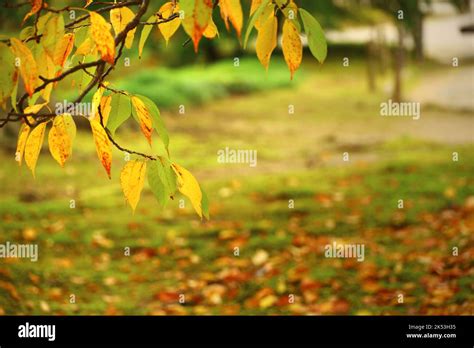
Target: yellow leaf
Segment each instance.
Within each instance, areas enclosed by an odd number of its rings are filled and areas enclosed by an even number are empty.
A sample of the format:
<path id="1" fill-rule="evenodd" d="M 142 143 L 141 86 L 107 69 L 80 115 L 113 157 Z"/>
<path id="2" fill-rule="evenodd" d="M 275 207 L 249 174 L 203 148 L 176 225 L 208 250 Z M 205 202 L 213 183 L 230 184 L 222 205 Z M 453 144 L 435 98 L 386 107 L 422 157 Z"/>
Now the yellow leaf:
<path id="1" fill-rule="evenodd" d="M 7 102 L 11 97 L 12 93 L 16 87 L 16 80 L 18 73 L 14 63 L 15 58 L 9 47 L 5 43 L 0 42 L 0 65 L 2 68 L 2 72 L 0 76 L 0 105 L 5 111 L 7 107 Z"/>
<path id="2" fill-rule="evenodd" d="M 45 50 L 48 55 L 53 59 L 55 54 L 56 47 L 59 41 L 63 38 L 64 34 L 64 19 L 62 14 L 58 13 L 59 14 L 53 14 L 48 18 L 46 20 L 42 34 L 41 43 Z"/>
<path id="3" fill-rule="evenodd" d="M 147 139 L 151 146 L 151 136 L 153 128 L 152 123 L 152 118 L 149 111 L 143 102 L 138 97 L 132 96 L 131 100 L 136 112 L 142 132 Z"/>
<path id="4" fill-rule="evenodd" d="M 100 121 L 100 116 L 98 112 L 98 108 L 102 101 L 102 96 L 105 90 L 104 86 L 100 86 L 94 94 L 92 98 L 91 114 L 88 116 L 93 120 L 96 116 Z M 103 109 L 101 107 L 102 115 L 104 117 Z M 103 84 L 106 86 L 109 84 L 107 82 Z M 104 126 L 107 122 L 103 122 Z"/>
<path id="5" fill-rule="evenodd" d="M 35 14 L 42 8 L 43 4 L 43 0 L 31 0 L 32 5 L 31 9 L 25 16 L 23 20 L 24 23 L 30 16 L 31 16 Z"/>
<path id="6" fill-rule="evenodd" d="M 189 198 L 197 214 L 202 218 L 202 208 L 201 204 L 202 200 L 202 193 L 199 185 L 197 181 L 193 175 L 189 171 L 177 164 L 173 163 L 172 167 L 175 172 L 177 176 L 177 185 L 180 192 L 184 195 Z"/>
<path id="7" fill-rule="evenodd" d="M 264 297 L 260 300 L 259 299 L 259 304 L 260 308 L 264 308 L 262 309 L 268 308 L 274 305 L 278 300 L 279 299 L 275 296 L 273 295 L 269 295 Z"/>
<path id="8" fill-rule="evenodd" d="M 167 45 L 169 40 L 172 37 L 179 27 L 182 21 L 178 18 L 172 20 L 158 25 L 158 27 L 166 42 Z M 167 19 L 172 15 L 179 12 L 179 4 L 174 5 L 172 2 L 167 2 L 158 11 L 161 15 L 163 19 Z"/>
<path id="9" fill-rule="evenodd" d="M 54 54 L 54 58 L 53 60 L 56 65 L 63 67 L 67 59 L 73 48 L 74 44 L 74 34 L 72 33 L 68 33 L 63 36 L 56 46 Z"/>
<path id="10" fill-rule="evenodd" d="M 303 48 L 300 36 L 298 31 L 294 24 L 289 20 L 285 20 L 283 27 L 282 46 L 283 54 L 286 62 L 290 70 L 292 80 L 294 73 L 299 67 L 301 63 L 302 59 L 303 52 Z"/>
<path id="11" fill-rule="evenodd" d="M 262 24 L 266 22 L 270 17 L 274 16 L 275 10 L 275 6 L 274 4 L 270 2 L 263 10 L 260 15 L 256 20 L 254 26 L 257 30 L 260 30 L 262 26 Z"/>
<path id="12" fill-rule="evenodd" d="M 52 127 L 49 132 L 48 138 L 49 148 L 52 156 L 63 168 L 66 161 L 72 153 L 72 143 L 74 139 L 76 132 L 76 127 L 72 117 L 70 114 L 63 114 L 55 117 L 53 123 Z"/>
<path id="13" fill-rule="evenodd" d="M 136 161 L 129 161 L 124 167 L 121 172 L 120 178 L 121 184 L 125 197 L 127 201 L 130 205 L 134 212 L 140 199 L 140 196 L 144 183 L 146 171 L 146 162 L 142 161 L 134 160 Z"/>
<path id="14" fill-rule="evenodd" d="M 36 114 L 48 103 L 44 103 L 40 104 L 37 104 L 29 106 L 24 109 L 24 113 L 27 114 Z"/>
<path id="15" fill-rule="evenodd" d="M 111 64 L 114 64 L 115 52 L 115 44 L 114 39 L 110 31 L 109 25 L 102 16 L 94 12 L 90 12 L 91 30 L 91 35 L 103 60 Z"/>
<path id="16" fill-rule="evenodd" d="M 262 0 L 252 0 L 251 5 L 250 12 L 250 16 L 254 13 L 261 4 L 262 2 Z"/>
<path id="17" fill-rule="evenodd" d="M 225 23 L 227 30 L 229 30 L 229 25 L 228 21 L 230 20 L 237 33 L 240 38 L 243 21 L 243 15 L 240 0 L 220 0 L 219 3 L 221 16 Z"/>
<path id="18" fill-rule="evenodd" d="M 256 45 L 257 56 L 263 66 L 267 69 L 269 64 L 270 58 L 273 51 L 277 45 L 277 19 L 273 14 L 263 23 L 258 33 Z"/>
<path id="19" fill-rule="evenodd" d="M 24 152 L 25 161 L 35 177 L 35 168 L 43 142 L 45 129 L 46 127 L 46 121 L 37 125 L 30 133 L 26 141 L 25 148 L 25 154 Z"/>
<path id="20" fill-rule="evenodd" d="M 203 35 L 204 36 L 207 38 L 211 39 L 218 35 L 218 30 L 213 20 L 211 19 L 209 22 L 208 26 L 204 32 Z"/>
<path id="21" fill-rule="evenodd" d="M 102 126 L 97 118 L 90 120 L 91 127 L 96 147 L 96 150 L 99 158 L 108 175 L 109 179 L 111 178 L 112 149 L 111 143 L 107 135 L 105 130 Z"/>
<path id="22" fill-rule="evenodd" d="M 30 127 L 25 123 L 24 122 L 21 126 L 19 133 L 18 138 L 16 153 L 16 161 L 17 159 L 19 165 L 21 166 L 23 156 L 27 139 L 30 131 Z"/>
<path id="23" fill-rule="evenodd" d="M 30 97 L 34 94 L 34 90 L 37 86 L 39 81 L 38 76 L 38 71 L 36 62 L 30 50 L 24 43 L 19 40 L 15 38 L 11 38 L 11 45 L 12 51 L 15 57 L 19 59 L 19 67 L 21 76 L 24 82 L 25 88 L 27 92 Z"/>
<path id="24" fill-rule="evenodd" d="M 74 54 L 75 56 L 82 55 L 86 56 L 92 54 L 90 55 L 94 55 L 97 53 L 96 50 L 97 48 L 94 42 L 90 38 L 86 38 L 77 49 Z"/>
<path id="25" fill-rule="evenodd" d="M 143 25 L 143 28 L 139 39 L 138 50 L 138 54 L 140 60 L 141 58 L 144 46 L 153 27 L 153 26 L 154 25 L 151 24 L 147 25 Z M 150 16 L 146 22 L 147 23 L 155 23 L 156 21 L 156 16 L 152 14 L 151 18 Z"/>
<path id="26" fill-rule="evenodd" d="M 49 56 L 41 45 L 38 44 L 35 57 L 36 62 L 42 62 L 38 66 L 38 75 L 49 79 L 55 77 L 57 69 L 51 57 Z M 47 102 L 49 102 L 51 93 L 53 88 L 54 83 L 49 83 L 45 88 L 40 91 L 42 98 Z"/>
<path id="27" fill-rule="evenodd" d="M 128 23 L 132 21 L 135 16 L 133 12 L 127 7 L 122 7 L 120 8 L 115 8 L 110 11 L 110 19 L 116 36 L 125 29 Z M 129 31 L 126 38 L 125 43 L 125 48 L 131 48 L 133 41 L 136 29 L 136 28 Z"/>
<path id="28" fill-rule="evenodd" d="M 111 105 L 112 95 L 108 95 L 110 96 L 102 96 L 100 103 L 101 111 L 103 119 L 103 124 L 106 125 L 108 120 L 111 108 Z"/>
<path id="29" fill-rule="evenodd" d="M 186 0 L 180 2 L 181 10 L 184 11 L 184 18 L 182 22 L 184 29 L 193 41 L 195 50 L 197 52 L 200 39 L 202 38 L 203 34 L 207 27 L 212 15 L 213 4 L 213 0 Z"/>

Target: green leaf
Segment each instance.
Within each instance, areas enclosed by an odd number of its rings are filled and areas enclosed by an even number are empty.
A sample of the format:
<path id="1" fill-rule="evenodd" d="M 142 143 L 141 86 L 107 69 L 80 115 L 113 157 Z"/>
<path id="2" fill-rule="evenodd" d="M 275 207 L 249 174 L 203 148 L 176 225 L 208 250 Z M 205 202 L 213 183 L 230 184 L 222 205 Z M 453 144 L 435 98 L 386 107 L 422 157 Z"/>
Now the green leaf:
<path id="1" fill-rule="evenodd" d="M 48 12 L 43 15 L 39 17 L 37 25 L 37 34 L 43 34 L 44 29 L 47 22 L 50 18 L 52 16 L 52 12 Z"/>
<path id="2" fill-rule="evenodd" d="M 142 95 L 135 95 L 144 103 L 150 114 L 152 118 L 154 128 L 157 132 L 161 139 L 164 145 L 166 150 L 168 151 L 169 143 L 169 136 L 166 128 L 158 108 L 154 102 L 148 98 Z"/>
<path id="3" fill-rule="evenodd" d="M 28 105 L 31 106 L 36 104 L 38 99 L 40 96 L 41 95 L 40 92 L 36 92 L 38 93 L 34 93 L 29 99 L 28 97 Z"/>
<path id="4" fill-rule="evenodd" d="M 327 54 L 327 45 L 323 30 L 320 25 L 314 17 L 304 9 L 299 9 L 299 11 L 304 27 L 307 37 L 310 50 L 314 57 L 321 63 L 325 61 Z"/>
<path id="5" fill-rule="evenodd" d="M 0 74 L 0 106 L 6 110 L 6 103 L 10 97 L 13 90 L 15 88 L 13 78 L 15 71 L 15 67 L 14 62 L 15 58 L 13 54 L 10 50 L 6 44 L 0 43 L 0 65 L 2 68 L 2 74 Z"/>
<path id="6" fill-rule="evenodd" d="M 156 161 L 150 161 L 148 165 L 148 182 L 151 189 L 153 193 L 162 207 L 165 207 L 169 199 L 176 191 L 176 177 L 172 169 L 170 163 L 166 160 L 162 160 L 160 159 Z"/>
<path id="7" fill-rule="evenodd" d="M 165 207 L 169 197 L 166 193 L 164 185 L 160 177 L 159 172 L 160 164 L 157 164 L 158 161 L 151 161 L 148 166 L 148 183 L 154 195 L 162 207 Z"/>
<path id="8" fill-rule="evenodd" d="M 252 16 L 248 24 L 244 40 L 244 49 L 246 48 L 250 34 L 252 31 L 256 21 L 259 18 L 263 11 L 270 2 L 270 0 L 263 0 L 259 7 L 257 9 Z"/>
<path id="9" fill-rule="evenodd" d="M 205 191 L 201 188 L 202 197 L 201 204 L 202 208 L 202 212 L 205 218 L 208 220 L 210 219 L 209 212 L 209 202 L 208 197 Z"/>
<path id="10" fill-rule="evenodd" d="M 18 78 L 15 84 L 14 82 L 13 92 L 12 90 L 11 97 L 11 104 L 13 108 L 16 112 L 18 112 L 17 101 L 18 85 Z"/>
<path id="11" fill-rule="evenodd" d="M 21 41 L 26 40 L 34 35 L 35 30 L 33 26 L 28 26 L 24 28 L 21 31 L 19 37 Z"/>
<path id="12" fill-rule="evenodd" d="M 301 26 L 297 16 L 298 10 L 298 9 L 294 3 L 291 3 L 285 7 L 282 11 L 286 19 L 290 21 L 294 24 L 300 34 L 301 32 Z"/>
<path id="13" fill-rule="evenodd" d="M 153 27 L 153 25 L 144 25 L 140 36 L 139 42 L 139 46 L 138 50 L 139 58 L 141 58 L 143 49 L 144 46 Z M 156 21 L 156 19 L 155 15 L 152 15 L 147 21 L 147 23 L 152 23 Z"/>
<path id="14" fill-rule="evenodd" d="M 53 56 L 55 48 L 57 43 L 64 35 L 64 19 L 61 13 L 51 15 L 45 24 L 44 29 L 42 33 L 43 37 L 41 38 L 41 42 L 48 55 Z"/>
<path id="15" fill-rule="evenodd" d="M 111 104 L 111 108 L 108 121 L 106 126 L 113 136 L 115 135 L 115 130 L 119 127 L 130 117 L 131 113 L 131 105 L 130 98 L 126 95 L 119 93 L 117 93 L 112 96 Z"/>
<path id="16" fill-rule="evenodd" d="M 82 91 L 85 89 L 92 79 L 92 76 L 88 75 L 95 73 L 96 67 L 92 67 L 89 69 L 87 69 L 89 72 L 89 74 L 87 73 L 82 69 L 70 75 L 69 79 L 70 79 L 74 82 L 74 86 L 80 90 L 78 91 Z M 96 58 L 90 55 L 85 57 L 79 56 L 73 56 L 71 60 L 72 67 L 73 66 L 79 63 L 88 63 L 94 61 Z"/>
<path id="17" fill-rule="evenodd" d="M 89 27 L 81 27 L 74 30 L 74 43 L 75 47 L 79 47 L 90 35 Z"/>

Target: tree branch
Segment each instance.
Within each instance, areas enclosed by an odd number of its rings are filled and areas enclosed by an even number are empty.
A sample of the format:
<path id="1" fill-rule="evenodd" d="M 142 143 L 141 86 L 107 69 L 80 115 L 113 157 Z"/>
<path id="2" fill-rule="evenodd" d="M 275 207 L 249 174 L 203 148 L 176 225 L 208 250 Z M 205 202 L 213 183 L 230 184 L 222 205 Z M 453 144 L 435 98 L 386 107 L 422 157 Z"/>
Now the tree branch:
<path id="1" fill-rule="evenodd" d="M 109 140 L 110 140 L 115 147 L 123 152 L 126 152 L 130 154 L 134 154 L 154 161 L 158 159 L 160 157 L 156 157 L 139 152 L 133 150 L 127 149 L 118 144 L 113 138 L 108 128 L 104 125 L 103 120 L 103 116 L 102 114 L 100 104 L 98 107 L 98 111 L 100 119 L 100 123 L 102 127 L 105 131 Z"/>
<path id="2" fill-rule="evenodd" d="M 104 86 L 103 81 L 114 68 L 115 64 L 110 66 L 104 74 L 106 62 L 101 59 L 87 63 L 80 63 L 62 73 L 58 76 L 51 78 L 39 77 L 43 83 L 34 89 L 34 93 L 39 92 L 47 87 L 51 83 L 57 82 L 62 80 L 69 75 L 80 70 L 88 71 L 85 69 L 96 66 L 97 68 L 92 80 L 76 99 L 73 104 L 79 103 L 87 94 L 91 90 L 97 85 Z M 137 4 L 141 4 L 135 16 L 119 34 L 115 38 L 115 45 L 119 47 L 118 53 L 114 61 L 116 64 L 122 53 L 123 49 L 128 32 L 137 27 L 140 23 L 141 17 L 146 13 L 150 0 L 143 0 L 141 1 L 129 1 L 117 3 L 110 6 L 106 6 L 97 10 L 96 12 L 103 12 L 112 9 Z M 32 126 L 27 117 L 33 115 L 24 113 L 24 103 L 29 95 L 25 92 L 17 102 L 17 106 L 22 113 L 15 113 L 13 109 L 9 112 L 6 119 L 0 120 L 0 127 L 13 120 L 12 115 L 17 120 L 23 119 L 29 126 L 33 127 L 40 123 L 45 122 L 57 115 L 51 113 L 35 115 L 35 124 Z M 68 27 L 78 23 L 79 19 L 66 25 Z M 61 10 L 65 11 L 72 7 L 66 7 Z M 85 15 L 86 18 L 90 15 Z M 39 38 L 39 35 L 34 36 Z"/>

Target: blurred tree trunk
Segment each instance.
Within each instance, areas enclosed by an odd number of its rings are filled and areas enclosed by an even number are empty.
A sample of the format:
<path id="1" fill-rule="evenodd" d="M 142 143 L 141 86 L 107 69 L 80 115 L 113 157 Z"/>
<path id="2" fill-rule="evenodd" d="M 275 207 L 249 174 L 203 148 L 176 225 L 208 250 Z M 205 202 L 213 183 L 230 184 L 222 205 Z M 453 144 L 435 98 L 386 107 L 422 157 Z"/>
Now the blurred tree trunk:
<path id="1" fill-rule="evenodd" d="M 17 139 L 20 127 L 22 123 L 21 121 L 19 122 L 11 122 L 7 123 L 4 127 L 0 129 L 0 145 L 6 153 L 10 154 L 14 159 L 17 143 Z M 17 95 L 21 96 L 25 91 L 22 83 L 18 85 Z M 6 118 L 6 112 L 0 110 L 0 118 Z"/>
<path id="2" fill-rule="evenodd" d="M 393 94 L 392 98 L 394 102 L 400 102 L 402 99 L 402 73 L 404 62 L 404 30 L 403 25 L 399 23 L 398 25 L 397 23 L 398 42 L 397 46 L 394 52 L 394 72 L 395 76 L 394 83 Z"/>
<path id="3" fill-rule="evenodd" d="M 390 58 L 390 51 L 387 44 L 386 35 L 383 29 L 380 25 L 377 29 L 377 44 L 378 48 L 377 57 L 378 61 L 379 73 L 380 74 L 384 75 L 389 70 Z"/>
<path id="4" fill-rule="evenodd" d="M 375 44 L 373 40 L 372 40 L 368 42 L 367 47 L 367 68 L 368 84 L 368 88 L 370 92 L 375 92 L 376 88 L 376 56 L 375 58 L 376 53 Z"/>
<path id="5" fill-rule="evenodd" d="M 14 158 L 17 142 L 17 138 L 19 130 L 20 123 L 13 122 L 9 122 L 9 123 L 5 125 L 0 133 L 0 144 L 4 152 L 11 154 L 12 158 Z"/>
<path id="6" fill-rule="evenodd" d="M 210 40 L 206 40 L 206 44 L 202 45 L 202 50 L 204 51 L 205 59 L 206 57 L 206 62 L 212 63 L 217 61 L 221 58 L 218 50 L 214 42 Z"/>
<path id="7" fill-rule="evenodd" d="M 413 21 L 413 25 L 411 29 L 411 33 L 414 41 L 415 59 L 419 62 L 423 61 L 424 57 L 424 52 L 423 48 L 424 44 L 423 35 L 423 15 L 419 10 L 414 16 Z"/>

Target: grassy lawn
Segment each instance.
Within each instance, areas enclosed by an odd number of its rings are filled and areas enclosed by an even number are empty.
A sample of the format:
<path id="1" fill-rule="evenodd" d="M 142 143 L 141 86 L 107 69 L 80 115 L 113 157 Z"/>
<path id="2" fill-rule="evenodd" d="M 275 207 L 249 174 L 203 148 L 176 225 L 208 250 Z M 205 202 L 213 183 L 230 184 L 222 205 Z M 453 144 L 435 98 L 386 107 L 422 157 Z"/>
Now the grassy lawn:
<path id="1" fill-rule="evenodd" d="M 278 89 L 250 89 L 257 94 L 235 95 L 234 86 L 200 101 L 183 94 L 187 114 L 181 115 L 172 107 L 182 100 L 174 99 L 163 114 L 170 130 L 172 158 L 194 172 L 210 197 L 210 222 L 200 222 L 187 201 L 184 210 L 178 207 L 180 196 L 162 211 L 147 186 L 134 215 L 125 203 L 118 179 L 123 162 L 123 154 L 114 151 L 113 176 L 109 182 L 96 156 L 91 134 L 79 131 L 72 158 L 64 170 L 58 167 L 45 148 L 39 160 L 35 181 L 25 166 L 19 169 L 11 154 L 1 153 L 0 242 L 38 243 L 39 261 L 0 259 L 0 312 L 7 314 L 449 314 L 469 314 L 472 310 L 472 265 L 474 218 L 474 145 L 461 137 L 473 116 L 433 109 L 425 110 L 420 121 L 405 119 L 386 120 L 379 116 L 379 102 L 386 97 L 381 84 L 376 94 L 366 92 L 364 67 L 355 62 L 349 75 L 340 65 L 332 62 L 322 67 L 306 65 L 295 83 L 273 85 Z M 258 150 L 258 164 L 255 169 L 243 164 L 218 164 L 215 153 L 225 147 Z M 325 258 L 324 246 L 333 242 L 365 244 L 365 261 Z M 118 139 L 123 145 L 149 152 L 142 136 L 131 129 L 119 132 Z M 222 73 L 222 66 L 216 66 L 205 77 L 212 87 L 217 79 L 239 81 Z M 443 134 L 444 123 L 459 130 L 458 137 Z M 148 78 L 146 74 L 128 83 L 141 88 Z M 408 71 L 409 86 L 417 80 L 420 71 Z M 188 81 L 189 72 L 179 72 L 176 81 Z M 452 152 L 459 152 L 459 162 L 452 162 Z M 350 162 L 342 161 L 343 152 L 350 153 Z M 295 114 L 288 114 L 288 105 L 294 105 Z M 404 209 L 397 208 L 399 198 L 404 200 Z M 459 256 L 453 256 L 452 247 L 459 248 Z M 257 72 L 252 80 L 258 86 Z M 397 302 L 401 293 L 405 302 Z M 130 257 L 123 254 L 130 247 Z M 178 302 L 182 294 L 186 302 Z"/>

